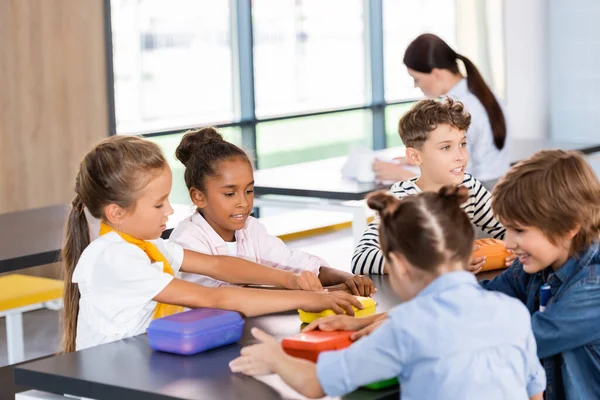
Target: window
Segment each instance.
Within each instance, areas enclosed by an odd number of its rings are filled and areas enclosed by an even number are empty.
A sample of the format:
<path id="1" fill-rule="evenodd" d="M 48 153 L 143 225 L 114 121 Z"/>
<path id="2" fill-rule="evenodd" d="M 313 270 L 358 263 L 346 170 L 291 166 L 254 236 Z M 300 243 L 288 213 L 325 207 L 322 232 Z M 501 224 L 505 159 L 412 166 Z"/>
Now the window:
<path id="1" fill-rule="evenodd" d="M 184 130 L 200 126 L 225 125 L 229 128 L 220 128 L 227 138 L 237 144 L 245 143 L 255 155 L 259 169 L 345 155 L 352 146 L 381 147 L 385 141 L 388 147 L 402 145 L 396 129 L 399 118 L 422 93 L 416 90 L 402 63 L 404 49 L 416 36 L 424 32 L 436 33 L 455 48 L 457 37 L 469 36 L 455 31 L 474 19 L 473 5 L 449 0 L 385 0 L 381 3 L 361 0 L 236 0 L 221 1 L 200 0 L 110 0 L 115 103 L 114 114 L 117 134 L 147 134 L 164 149 L 174 172 L 174 197 L 188 198 L 182 176 L 183 167 L 172 156 Z M 383 57 L 379 46 L 370 54 L 371 38 L 378 38 L 380 28 L 383 32 Z M 370 75 L 384 68 L 384 87 L 379 87 L 381 80 Z M 385 95 L 385 113 L 380 111 L 383 91 Z M 455 21 L 459 15 L 462 19 L 459 27 Z M 372 93 L 377 103 L 372 105 Z M 242 106 L 245 120 L 241 121 Z"/>
<path id="2" fill-rule="evenodd" d="M 257 125 L 257 156 L 259 168 L 267 168 L 346 155 L 352 145 L 371 147 L 371 112 L 364 110 L 346 112 L 261 123 Z"/>
<path id="3" fill-rule="evenodd" d="M 415 88 L 412 78 L 407 74 L 403 61 L 404 52 L 408 45 L 419 35 L 423 33 L 432 33 L 438 35 L 452 47 L 456 49 L 455 2 L 447 0 L 383 0 L 384 73 L 385 85 L 385 96 L 387 102 L 419 98 L 423 96 L 420 90 Z"/>
<path id="4" fill-rule="evenodd" d="M 254 49 L 254 64 L 256 111 L 257 118 L 361 105 L 367 104 L 366 81 L 366 57 L 363 6 L 363 0 L 254 0 L 252 6 Z"/>
<path id="5" fill-rule="evenodd" d="M 209 123 L 230 122 L 235 119 L 232 81 L 231 21 L 229 2 L 205 0 L 172 0 L 167 2 L 160 0 L 111 0 L 115 98 L 116 130 L 119 134 L 156 132 L 163 130 L 171 130 Z"/>
<path id="6" fill-rule="evenodd" d="M 385 110 L 386 129 L 386 133 L 387 147 L 393 147 L 402 145 L 402 141 L 400 138 L 398 130 L 398 126 L 400 118 L 411 108 L 414 103 L 412 102 L 410 103 L 406 103 L 394 105 L 387 106 Z"/>

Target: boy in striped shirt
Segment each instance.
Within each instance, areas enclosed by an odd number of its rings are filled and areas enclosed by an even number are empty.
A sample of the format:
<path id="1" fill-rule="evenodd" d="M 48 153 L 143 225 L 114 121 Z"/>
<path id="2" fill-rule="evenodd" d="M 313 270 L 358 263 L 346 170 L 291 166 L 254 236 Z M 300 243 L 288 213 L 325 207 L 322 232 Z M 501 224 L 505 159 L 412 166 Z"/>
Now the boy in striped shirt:
<path id="1" fill-rule="evenodd" d="M 389 192 L 399 198 L 425 191 L 437 192 L 441 187 L 449 184 L 462 185 L 468 188 L 470 197 L 461 207 L 475 225 L 494 238 L 500 239 L 504 237 L 505 230 L 493 215 L 491 207 L 491 195 L 480 182 L 465 171 L 468 161 L 467 141 L 466 132 L 472 119 L 461 102 L 446 97 L 444 101 L 430 100 L 419 101 L 400 119 L 398 131 L 406 148 L 406 157 L 409 162 L 420 167 L 421 175 L 407 181 L 394 183 Z M 377 216 L 364 233 L 354 252 L 352 259 L 352 273 L 357 274 L 386 274 L 384 259 L 379 242 L 379 220 Z M 472 261 L 470 268 L 475 274 L 483 266 L 485 259 L 477 258 Z M 423 237 L 424 242 L 430 238 Z"/>

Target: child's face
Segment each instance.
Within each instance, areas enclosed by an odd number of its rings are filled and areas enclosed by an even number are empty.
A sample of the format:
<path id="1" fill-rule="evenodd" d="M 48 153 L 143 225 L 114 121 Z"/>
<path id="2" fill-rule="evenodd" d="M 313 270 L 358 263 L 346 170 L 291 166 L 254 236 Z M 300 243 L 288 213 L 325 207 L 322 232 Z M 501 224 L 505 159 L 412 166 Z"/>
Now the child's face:
<path id="1" fill-rule="evenodd" d="M 506 227 L 505 244 L 506 248 L 514 253 L 522 264 L 525 272 L 532 274 L 541 271 L 550 266 L 555 270 L 561 267 L 569 257 L 569 250 L 572 242 L 572 238 L 564 238 L 557 241 L 557 244 L 552 243 L 540 230 L 534 227 L 526 227 L 518 226 L 508 223 L 504 225 Z"/>
<path id="2" fill-rule="evenodd" d="M 126 210 L 124 215 L 115 228 L 138 239 L 147 240 L 151 240 L 159 238 L 166 227 L 167 220 L 169 215 L 173 214 L 173 209 L 170 204 L 168 198 L 171 190 L 172 180 L 171 169 L 167 166 L 143 188 L 137 201 L 131 210 Z"/>
<path id="3" fill-rule="evenodd" d="M 465 132 L 452 127 L 446 124 L 441 124 L 437 128 L 430 132 L 421 149 L 410 149 L 410 151 L 414 151 L 416 155 L 416 160 L 412 160 L 420 167 L 422 178 L 439 185 L 458 185 L 463 182 L 465 170 L 468 162 L 468 155 Z"/>
<path id="4" fill-rule="evenodd" d="M 436 98 L 441 96 L 444 94 L 443 83 L 438 74 L 433 72 L 427 73 L 420 72 L 407 68 L 407 72 L 413 79 L 415 88 L 419 88 L 427 98 Z"/>
<path id="5" fill-rule="evenodd" d="M 203 216 L 215 231 L 226 241 L 232 241 L 236 230 L 242 229 L 253 208 L 254 192 L 254 179 L 252 167 L 247 160 L 239 157 L 219 162 L 217 169 L 219 176 L 207 177 L 205 181 L 205 193 L 201 194 L 199 201 L 193 201 L 202 211 Z"/>

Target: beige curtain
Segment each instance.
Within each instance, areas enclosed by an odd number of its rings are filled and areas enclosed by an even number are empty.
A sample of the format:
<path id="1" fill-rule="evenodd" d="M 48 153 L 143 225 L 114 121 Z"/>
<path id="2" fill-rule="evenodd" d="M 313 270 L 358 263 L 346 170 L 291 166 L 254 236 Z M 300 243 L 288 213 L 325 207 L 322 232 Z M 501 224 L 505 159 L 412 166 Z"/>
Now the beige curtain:
<path id="1" fill-rule="evenodd" d="M 496 95 L 501 99 L 505 99 L 505 54 L 504 31 L 504 0 L 455 0 L 456 8 L 456 26 L 457 52 L 471 59 L 475 64 Z"/>

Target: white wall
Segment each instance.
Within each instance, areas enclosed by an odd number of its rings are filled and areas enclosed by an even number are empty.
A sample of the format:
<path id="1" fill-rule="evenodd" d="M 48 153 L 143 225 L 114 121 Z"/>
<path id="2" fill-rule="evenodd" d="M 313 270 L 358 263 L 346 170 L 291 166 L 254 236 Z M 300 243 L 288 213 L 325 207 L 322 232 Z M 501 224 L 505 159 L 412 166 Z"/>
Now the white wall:
<path id="1" fill-rule="evenodd" d="M 596 0 L 551 0 L 549 14 L 550 64 L 550 125 L 551 137 L 556 140 L 578 143 L 600 143 L 600 103 L 599 99 L 600 83 L 600 2 Z"/>
<path id="2" fill-rule="evenodd" d="M 510 133 L 513 139 L 541 139 L 549 136 L 549 102 L 548 39 L 548 0 L 505 0 L 504 14 L 505 18 L 506 91 L 505 101 Z"/>

